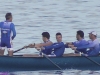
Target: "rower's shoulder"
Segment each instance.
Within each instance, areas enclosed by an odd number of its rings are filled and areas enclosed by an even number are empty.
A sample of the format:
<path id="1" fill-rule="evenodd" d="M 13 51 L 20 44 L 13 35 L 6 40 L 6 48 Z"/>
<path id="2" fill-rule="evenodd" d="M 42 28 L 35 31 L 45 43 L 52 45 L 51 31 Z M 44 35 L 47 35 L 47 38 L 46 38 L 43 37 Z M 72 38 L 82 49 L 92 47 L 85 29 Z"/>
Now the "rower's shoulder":
<path id="1" fill-rule="evenodd" d="M 5 22 L 1 21 L 0 24 L 3 24 Z"/>
<path id="2" fill-rule="evenodd" d="M 11 22 L 11 26 L 14 26 L 14 24 L 15 23 Z"/>
<path id="3" fill-rule="evenodd" d="M 14 23 L 12 22 L 11 21 L 10 28 L 12 29 L 16 28 L 15 27 Z"/>

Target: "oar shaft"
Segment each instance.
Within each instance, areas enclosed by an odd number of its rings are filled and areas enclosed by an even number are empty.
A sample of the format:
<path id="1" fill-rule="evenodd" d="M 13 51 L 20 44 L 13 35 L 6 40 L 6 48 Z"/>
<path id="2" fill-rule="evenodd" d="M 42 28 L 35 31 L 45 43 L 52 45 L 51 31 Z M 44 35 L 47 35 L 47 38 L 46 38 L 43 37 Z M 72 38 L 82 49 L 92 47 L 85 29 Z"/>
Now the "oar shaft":
<path id="1" fill-rule="evenodd" d="M 19 49 L 12 52 L 15 53 L 25 48 L 23 48 Z"/>
<path id="2" fill-rule="evenodd" d="M 15 53 L 24 49 L 30 46 L 25 46 L 27 47 L 23 47 L 17 50 L 13 51 L 13 53 Z"/>
<path id="3" fill-rule="evenodd" d="M 83 56 L 92 62 L 98 65 L 99 67 L 100 65 L 98 62 L 97 62 L 91 59 L 87 56 Z M 76 50 L 76 52 L 80 52 L 78 51 Z"/>
<path id="4" fill-rule="evenodd" d="M 61 68 L 56 64 L 49 58 L 44 54 L 43 54 L 48 60 L 58 68 L 61 70 L 63 69 Z"/>
<path id="5" fill-rule="evenodd" d="M 86 56 L 85 56 L 87 59 L 100 66 L 100 64 L 93 60 Z"/>
<path id="6" fill-rule="evenodd" d="M 56 64 L 45 54 L 41 51 L 39 49 L 39 52 L 42 52 L 43 55 L 53 64 L 58 68 L 61 70 L 63 69 L 61 68 Z"/>

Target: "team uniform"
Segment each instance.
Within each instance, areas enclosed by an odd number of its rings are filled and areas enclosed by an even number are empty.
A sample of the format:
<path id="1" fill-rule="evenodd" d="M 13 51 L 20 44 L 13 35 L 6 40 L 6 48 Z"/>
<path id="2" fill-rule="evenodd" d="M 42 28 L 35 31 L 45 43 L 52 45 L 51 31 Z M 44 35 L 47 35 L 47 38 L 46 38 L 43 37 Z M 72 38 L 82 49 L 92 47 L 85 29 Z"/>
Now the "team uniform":
<path id="1" fill-rule="evenodd" d="M 88 44 L 87 41 L 85 39 L 82 39 L 83 40 L 75 41 L 75 42 L 72 42 L 73 45 L 74 45 L 74 47 L 80 47 L 80 46 L 84 46 L 84 45 Z M 87 48 L 77 49 L 77 51 L 75 51 L 75 53 L 79 53 L 80 51 L 81 53 L 87 53 Z M 67 45 L 65 45 L 66 48 L 68 48 L 68 46 Z M 78 52 L 77 52 L 78 51 Z"/>
<path id="2" fill-rule="evenodd" d="M 83 40 L 76 41 L 72 43 L 75 47 L 78 47 L 83 46 L 88 44 L 86 40 L 85 39 L 81 39 Z M 87 53 L 87 48 L 82 48 L 84 49 L 76 49 L 78 50 L 76 51 L 74 52 L 77 53 L 81 52 L 82 53 Z M 80 51 L 78 52 L 77 51 Z"/>
<path id="3" fill-rule="evenodd" d="M 62 56 L 65 50 L 65 46 L 63 42 L 58 42 L 56 43 L 55 43 L 50 46 L 48 46 L 44 47 L 43 51 L 45 51 L 45 54 L 51 57 L 53 56 L 58 57 Z M 49 53 L 48 54 L 48 52 L 49 52 Z"/>
<path id="4" fill-rule="evenodd" d="M 78 49 L 75 50 L 86 48 L 88 49 L 87 53 L 82 55 L 82 56 L 86 55 L 87 56 L 95 56 L 99 54 L 100 48 L 99 40 L 95 39 L 94 41 L 90 40 L 89 40 L 87 45 L 81 46 L 76 48 Z"/>
<path id="5" fill-rule="evenodd" d="M 8 21 L 3 21 L 5 22 L 0 22 L 1 36 L 1 47 L 3 50 L 6 46 L 8 49 L 9 50 L 13 50 L 12 47 L 12 41 L 15 37 L 16 36 L 16 32 L 15 27 L 13 23 Z M 13 34 L 13 35 L 12 36 L 12 34 Z"/>
<path id="6" fill-rule="evenodd" d="M 44 54 L 45 53 L 46 54 L 50 54 L 50 51 L 44 50 L 42 50 L 42 52 L 40 52 L 39 56 L 41 56 L 43 51 Z M 52 42 L 49 40 L 45 42 L 44 43 Z M 45 47 L 47 46 L 42 46 Z"/>

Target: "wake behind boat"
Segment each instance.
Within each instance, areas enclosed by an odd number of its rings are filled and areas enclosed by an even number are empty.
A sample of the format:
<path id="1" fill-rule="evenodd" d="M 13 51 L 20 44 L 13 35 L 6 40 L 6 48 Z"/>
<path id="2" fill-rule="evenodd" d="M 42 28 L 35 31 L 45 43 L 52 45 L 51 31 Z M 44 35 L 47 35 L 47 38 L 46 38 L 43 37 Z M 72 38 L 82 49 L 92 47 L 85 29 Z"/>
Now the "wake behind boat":
<path id="1" fill-rule="evenodd" d="M 28 71 L 43 70 L 59 70 L 59 68 L 58 68 L 47 59 L 44 57 L 21 57 L 21 55 L 19 56 L 15 56 L 11 57 L 7 56 L 1 56 L 0 59 L 0 71 Z M 79 57 L 81 56 L 71 56 L 67 57 L 51 57 L 49 58 L 64 70 L 65 69 L 71 69 L 86 70 L 100 70 L 100 66 L 92 62 L 83 56 Z M 91 59 L 99 63 L 100 63 L 100 56 L 94 56 L 92 57 L 88 57 Z"/>

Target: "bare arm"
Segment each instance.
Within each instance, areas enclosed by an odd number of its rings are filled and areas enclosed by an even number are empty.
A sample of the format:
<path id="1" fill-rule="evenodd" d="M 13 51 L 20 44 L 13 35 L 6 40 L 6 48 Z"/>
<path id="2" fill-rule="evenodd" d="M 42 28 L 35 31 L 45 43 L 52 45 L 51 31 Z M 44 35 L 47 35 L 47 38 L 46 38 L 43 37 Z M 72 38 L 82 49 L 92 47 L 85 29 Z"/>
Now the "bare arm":
<path id="1" fill-rule="evenodd" d="M 39 47 L 48 46 L 52 45 L 52 42 L 51 41 L 46 43 L 35 44 L 35 47 Z"/>
<path id="2" fill-rule="evenodd" d="M 43 43 L 36 44 L 32 43 L 34 44 L 30 44 L 27 46 L 24 47 L 26 48 L 40 48 L 44 46 L 48 46 L 52 45 L 52 42 L 50 41 L 51 42 Z"/>

